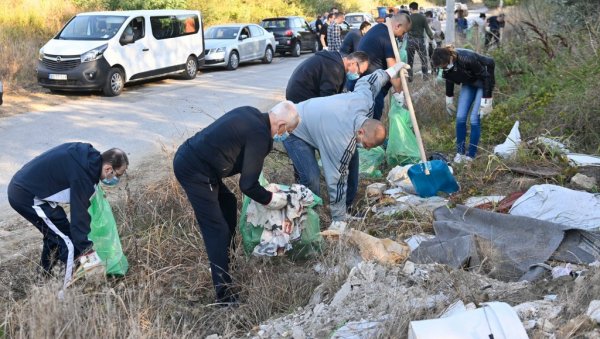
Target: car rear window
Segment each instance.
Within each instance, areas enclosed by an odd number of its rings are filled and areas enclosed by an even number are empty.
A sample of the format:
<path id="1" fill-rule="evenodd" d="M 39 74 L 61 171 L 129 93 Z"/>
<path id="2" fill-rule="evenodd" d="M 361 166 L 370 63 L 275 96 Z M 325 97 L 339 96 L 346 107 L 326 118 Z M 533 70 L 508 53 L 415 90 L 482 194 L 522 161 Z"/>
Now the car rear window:
<path id="1" fill-rule="evenodd" d="M 261 22 L 261 26 L 264 28 L 284 28 L 288 27 L 287 24 L 287 19 L 272 19 L 270 20 L 264 20 Z"/>
<path id="2" fill-rule="evenodd" d="M 353 15 L 349 16 L 346 16 L 345 19 L 349 24 L 360 24 L 365 20 L 363 16 L 361 15 Z"/>

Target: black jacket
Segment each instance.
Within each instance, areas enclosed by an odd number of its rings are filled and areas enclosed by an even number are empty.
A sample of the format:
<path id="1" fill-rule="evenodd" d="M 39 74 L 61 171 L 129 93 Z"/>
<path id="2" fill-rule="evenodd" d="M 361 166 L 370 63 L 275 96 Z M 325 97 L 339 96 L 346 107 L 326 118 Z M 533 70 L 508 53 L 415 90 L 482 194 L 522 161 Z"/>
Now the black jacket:
<path id="1" fill-rule="evenodd" d="M 273 141 L 271 135 L 270 120 L 268 114 L 262 113 L 257 109 L 249 106 L 243 106 L 226 113 L 211 124 L 184 142 L 180 147 L 177 154 L 185 158 L 192 168 L 209 177 L 212 185 L 222 178 L 240 174 L 239 184 L 241 191 L 252 199 L 262 204 L 267 204 L 271 201 L 272 193 L 268 191 L 259 184 L 258 179 L 263 167 L 264 159 L 272 149 Z"/>
<path id="2" fill-rule="evenodd" d="M 71 239 L 77 251 L 82 253 L 92 247 L 92 242 L 88 240 L 91 218 L 88 212 L 91 198 L 100 179 L 102 167 L 102 161 L 101 154 L 88 143 L 66 143 L 49 150 L 35 158 L 28 163 L 14 175 L 11 183 L 34 195 L 38 199 L 47 201 L 69 203 L 71 218 L 70 223 Z"/>
<path id="3" fill-rule="evenodd" d="M 483 98 L 491 98 L 495 83 L 495 75 L 494 77 L 495 63 L 493 58 L 481 55 L 467 49 L 456 49 L 458 59 L 454 61 L 454 65 L 450 70 L 443 71 L 442 75 L 446 80 L 446 96 L 454 97 L 454 84 L 466 84 L 477 87 L 483 88 Z"/>
<path id="4" fill-rule="evenodd" d="M 354 29 L 347 33 L 347 34 L 344 39 L 340 48 L 340 52 L 344 55 L 347 55 L 352 53 L 358 50 L 358 46 L 360 41 L 362 37 L 362 35 L 361 31 L 357 29 Z"/>
<path id="5" fill-rule="evenodd" d="M 320 51 L 308 59 L 303 62 L 296 68 L 291 76 L 286 89 L 286 99 L 291 101 L 297 103 L 313 98 L 334 95 L 342 92 L 346 78 L 345 69 L 340 52 L 326 51 Z"/>

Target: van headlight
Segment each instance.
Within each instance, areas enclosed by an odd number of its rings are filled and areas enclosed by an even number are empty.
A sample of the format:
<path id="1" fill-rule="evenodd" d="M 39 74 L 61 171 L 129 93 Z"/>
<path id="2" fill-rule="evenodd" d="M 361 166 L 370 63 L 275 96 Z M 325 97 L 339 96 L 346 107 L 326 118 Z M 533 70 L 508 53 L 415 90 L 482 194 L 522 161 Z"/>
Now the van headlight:
<path id="1" fill-rule="evenodd" d="M 38 58 L 41 62 L 43 60 L 44 54 L 42 49 L 40 49 L 38 54 Z"/>
<path id="2" fill-rule="evenodd" d="M 83 63 L 92 61 L 100 59 L 103 55 L 103 53 L 107 48 L 108 44 L 105 44 L 101 46 L 91 50 L 81 55 L 81 62 Z"/>

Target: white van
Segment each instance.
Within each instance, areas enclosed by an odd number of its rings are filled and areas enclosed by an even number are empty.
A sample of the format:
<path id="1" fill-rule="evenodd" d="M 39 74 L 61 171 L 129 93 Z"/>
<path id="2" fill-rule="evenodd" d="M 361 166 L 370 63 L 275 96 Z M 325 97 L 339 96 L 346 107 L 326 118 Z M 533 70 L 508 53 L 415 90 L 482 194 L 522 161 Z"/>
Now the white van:
<path id="1" fill-rule="evenodd" d="M 139 10 L 131 11 L 91 12 L 78 14 L 69 21 L 58 34 L 40 49 L 37 71 L 38 82 L 41 86 L 54 90 L 102 90 L 107 97 L 120 95 L 125 83 L 173 73 L 181 73 L 186 80 L 195 78 L 199 65 L 204 64 L 204 41 L 201 15 L 199 11 L 179 10 Z"/>

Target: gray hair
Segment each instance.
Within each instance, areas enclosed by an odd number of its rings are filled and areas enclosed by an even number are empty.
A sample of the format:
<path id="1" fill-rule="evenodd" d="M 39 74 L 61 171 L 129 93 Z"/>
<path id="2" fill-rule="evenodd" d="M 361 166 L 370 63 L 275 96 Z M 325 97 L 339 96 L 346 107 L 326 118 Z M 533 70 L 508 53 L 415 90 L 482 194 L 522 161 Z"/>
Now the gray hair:
<path id="1" fill-rule="evenodd" d="M 285 121 L 290 127 L 294 126 L 295 127 L 299 124 L 300 120 L 295 104 L 289 100 L 285 100 L 280 102 L 270 109 L 269 113 L 273 114 L 276 118 Z"/>

